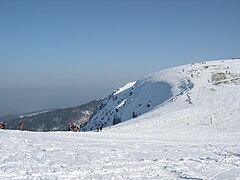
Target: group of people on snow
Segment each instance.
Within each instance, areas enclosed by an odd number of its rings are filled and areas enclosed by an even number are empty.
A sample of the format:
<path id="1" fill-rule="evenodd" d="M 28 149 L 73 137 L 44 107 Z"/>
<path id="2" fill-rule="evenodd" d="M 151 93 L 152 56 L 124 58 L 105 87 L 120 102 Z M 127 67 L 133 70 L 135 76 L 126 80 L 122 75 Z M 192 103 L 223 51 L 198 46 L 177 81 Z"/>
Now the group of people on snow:
<path id="1" fill-rule="evenodd" d="M 68 127 L 68 131 L 80 132 L 80 126 L 75 124 L 70 124 L 69 122 Z"/>
<path id="2" fill-rule="evenodd" d="M 74 123 L 74 124 L 69 123 L 68 126 L 68 131 L 79 132 L 80 132 L 81 126 Z M 103 127 L 103 126 L 104 125 L 100 124 L 96 127 L 96 131 L 98 132 L 102 131 Z M 0 121 L 0 129 L 5 129 L 6 125 L 6 122 Z M 23 120 L 20 120 L 19 127 L 19 128 L 22 132 L 23 128 Z"/>
<path id="3" fill-rule="evenodd" d="M 7 124 L 6 122 L 0 121 L 0 129 L 5 129 Z M 23 130 L 23 121 L 21 120 L 19 125 L 19 129 L 22 130 Z"/>
<path id="4" fill-rule="evenodd" d="M 96 129 L 98 133 L 99 132 L 102 131 L 103 127 L 103 125 L 101 124 L 99 124 Z"/>

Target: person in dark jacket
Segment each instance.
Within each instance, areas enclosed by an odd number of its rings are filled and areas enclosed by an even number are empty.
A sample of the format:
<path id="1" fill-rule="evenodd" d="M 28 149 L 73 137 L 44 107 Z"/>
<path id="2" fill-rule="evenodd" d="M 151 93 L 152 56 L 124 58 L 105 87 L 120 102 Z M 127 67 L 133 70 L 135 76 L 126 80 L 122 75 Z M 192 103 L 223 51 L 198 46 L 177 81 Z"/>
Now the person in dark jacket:
<path id="1" fill-rule="evenodd" d="M 22 132 L 23 128 L 23 121 L 21 119 L 19 126 L 19 127 Z"/>

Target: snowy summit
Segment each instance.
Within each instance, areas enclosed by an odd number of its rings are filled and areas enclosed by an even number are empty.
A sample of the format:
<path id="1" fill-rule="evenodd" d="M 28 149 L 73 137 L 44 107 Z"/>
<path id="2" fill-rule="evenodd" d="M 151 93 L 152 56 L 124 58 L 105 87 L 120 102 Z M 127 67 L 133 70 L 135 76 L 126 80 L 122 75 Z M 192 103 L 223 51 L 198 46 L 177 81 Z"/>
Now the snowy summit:
<path id="1" fill-rule="evenodd" d="M 209 61 L 185 65 L 160 71 L 147 76 L 138 81 L 130 83 L 116 90 L 104 100 L 94 113 L 88 122 L 83 125 L 81 130 L 86 132 L 75 133 L 67 132 L 53 132 L 45 133 L 21 131 L 0 130 L 1 153 L 0 170 L 0 179 L 112 179 L 240 179 L 240 173 L 240 59 L 229 60 Z M 103 127 L 102 131 L 96 132 L 99 126 Z"/>
<path id="2" fill-rule="evenodd" d="M 239 95 L 240 75 L 239 60 L 230 61 L 225 61 L 220 61 L 204 62 L 182 66 L 165 70 L 149 75 L 138 81 L 129 83 L 117 90 L 104 101 L 91 118 L 85 125 L 83 130 L 94 130 L 98 125 L 107 126 L 111 126 L 119 123 L 139 116 L 145 114 L 143 118 L 152 119 L 151 114 L 155 114 L 159 118 L 160 122 L 170 120 L 169 121 L 173 120 L 175 125 L 181 118 L 183 122 L 179 124 L 185 123 L 190 124 L 208 124 L 220 119 L 226 123 L 229 121 L 229 117 L 225 115 L 228 114 L 231 108 L 234 113 L 230 116 L 239 114 L 236 109 L 240 103 L 237 95 Z M 176 118 L 171 116 L 178 114 L 180 110 L 185 113 L 178 115 L 178 120 L 176 123 Z M 149 115 L 144 113 L 151 111 Z M 221 117 L 226 116 L 228 120 Z M 165 112 L 167 117 L 163 117 Z M 186 118 L 187 113 L 190 117 Z"/>

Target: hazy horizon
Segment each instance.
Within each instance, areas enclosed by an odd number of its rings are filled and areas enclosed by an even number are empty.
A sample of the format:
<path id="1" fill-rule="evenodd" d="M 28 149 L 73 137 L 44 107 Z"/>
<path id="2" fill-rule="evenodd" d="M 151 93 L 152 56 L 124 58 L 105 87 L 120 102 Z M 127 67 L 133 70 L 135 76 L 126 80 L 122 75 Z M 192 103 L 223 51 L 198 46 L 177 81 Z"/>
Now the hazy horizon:
<path id="1" fill-rule="evenodd" d="M 50 109 L 57 108 L 64 108 L 78 106 L 84 104 L 93 100 L 104 98 L 111 93 L 112 89 L 111 87 L 105 88 L 107 87 L 94 87 L 90 88 L 78 87 L 62 87 L 64 88 L 56 87 L 43 87 L 41 88 L 0 88 L 0 115 L 14 114 L 18 114 L 30 112 L 34 111 Z"/>

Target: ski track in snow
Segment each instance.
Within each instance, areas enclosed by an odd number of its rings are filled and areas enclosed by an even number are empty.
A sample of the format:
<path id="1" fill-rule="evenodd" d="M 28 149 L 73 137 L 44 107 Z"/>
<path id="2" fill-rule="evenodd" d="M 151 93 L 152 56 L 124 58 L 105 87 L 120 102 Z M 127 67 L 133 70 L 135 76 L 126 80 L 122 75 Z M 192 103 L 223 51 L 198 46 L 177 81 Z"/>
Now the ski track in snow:
<path id="1" fill-rule="evenodd" d="M 240 179 L 240 90 L 240 61 L 217 61 L 193 64 L 177 67 L 147 76 L 146 80 L 130 83 L 120 89 L 115 95 L 125 97 L 129 99 L 114 104 L 112 100 L 105 105 L 108 111 L 113 105 L 118 104 L 119 112 L 124 112 L 129 110 L 127 119 L 136 106 L 143 112 L 141 116 L 116 125 L 104 128 L 102 132 L 48 132 L 48 133 L 21 131 L 0 130 L 0 152 L 1 156 L 0 165 L 0 179 L 168 179 L 193 179 L 197 180 L 204 179 Z M 139 92 L 154 98 L 157 94 L 156 89 L 150 92 L 152 88 L 146 88 L 139 83 L 146 83 L 151 87 L 156 87 L 157 82 L 166 82 L 171 88 L 171 97 L 162 100 L 158 99 L 162 104 L 154 104 L 149 112 L 138 105 L 145 100 L 147 104 L 150 100 L 139 97 Z M 125 92 L 129 93 L 133 91 L 132 95 L 124 95 Z M 129 106 L 124 103 L 132 102 Z M 168 92 L 168 85 L 164 93 Z M 138 102 L 130 101 L 131 98 Z"/>

